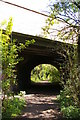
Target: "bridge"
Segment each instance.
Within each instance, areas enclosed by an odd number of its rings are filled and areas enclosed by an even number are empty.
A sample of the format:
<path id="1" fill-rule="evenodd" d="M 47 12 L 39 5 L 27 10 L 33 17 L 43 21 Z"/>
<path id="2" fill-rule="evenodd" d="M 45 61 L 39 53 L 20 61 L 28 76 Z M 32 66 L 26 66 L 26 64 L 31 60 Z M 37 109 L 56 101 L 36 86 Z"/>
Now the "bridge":
<path id="1" fill-rule="evenodd" d="M 35 43 L 33 44 L 31 44 L 19 53 L 19 57 L 20 56 L 24 58 L 24 60 L 20 62 L 17 66 L 17 74 L 18 84 L 19 90 L 26 90 L 26 89 L 31 83 L 31 70 L 35 67 L 40 64 L 50 64 L 56 67 L 60 72 L 61 74 L 60 66 L 64 66 L 62 65 L 66 64 L 66 60 L 67 56 L 66 52 L 65 47 L 70 47 L 71 45 L 66 43 L 66 44 L 62 42 L 52 40 L 40 37 L 28 35 L 23 34 L 14 32 L 12 34 L 12 38 L 17 40 L 17 42 L 21 43 L 25 43 L 26 40 L 30 40 L 34 39 L 35 41 Z"/>

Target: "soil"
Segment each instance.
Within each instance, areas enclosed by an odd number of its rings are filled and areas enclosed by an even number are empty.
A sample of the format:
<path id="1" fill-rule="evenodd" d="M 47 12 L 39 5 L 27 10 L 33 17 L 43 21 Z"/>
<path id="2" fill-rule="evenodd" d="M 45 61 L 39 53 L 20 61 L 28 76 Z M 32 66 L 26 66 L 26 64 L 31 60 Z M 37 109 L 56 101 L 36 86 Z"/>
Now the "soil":
<path id="1" fill-rule="evenodd" d="M 61 120 L 60 119 L 62 116 L 60 112 L 59 104 L 56 98 L 56 95 L 47 94 L 49 95 L 45 94 L 28 94 L 30 95 L 26 95 L 25 100 L 26 98 L 27 105 L 26 106 L 22 112 L 22 113 L 21 117 L 24 118 L 32 119 L 33 118 L 39 120 L 37 119 L 41 120 L 45 120 L 43 119 L 48 120 L 59 120 L 57 119 Z"/>

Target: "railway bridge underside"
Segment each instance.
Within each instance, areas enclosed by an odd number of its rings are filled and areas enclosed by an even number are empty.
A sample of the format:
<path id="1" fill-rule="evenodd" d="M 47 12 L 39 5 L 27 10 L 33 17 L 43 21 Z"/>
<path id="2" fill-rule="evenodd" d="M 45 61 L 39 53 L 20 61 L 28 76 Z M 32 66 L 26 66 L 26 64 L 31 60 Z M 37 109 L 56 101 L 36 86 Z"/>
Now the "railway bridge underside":
<path id="1" fill-rule="evenodd" d="M 59 68 L 61 68 L 61 66 L 65 66 L 67 58 L 66 51 L 65 52 L 65 47 L 66 47 L 69 45 L 58 41 L 54 41 L 52 40 L 39 37 L 35 36 L 26 35 L 18 33 L 13 33 L 13 38 L 18 40 L 16 41 L 19 42 L 25 43 L 25 40 L 30 40 L 34 39 L 35 41 L 35 43 L 33 44 L 31 44 L 19 53 L 20 58 L 21 57 L 23 57 L 24 60 L 19 62 L 19 64 L 17 66 L 17 76 L 18 88 L 21 92 L 21 90 L 26 91 L 26 90 L 31 84 L 31 70 L 35 67 L 40 64 L 50 64 L 56 67 L 60 72 L 61 75 L 62 73 L 62 71 L 65 71 L 66 67 L 63 67 L 63 70 Z M 66 72 L 64 75 L 64 79 L 68 78 L 67 77 Z"/>

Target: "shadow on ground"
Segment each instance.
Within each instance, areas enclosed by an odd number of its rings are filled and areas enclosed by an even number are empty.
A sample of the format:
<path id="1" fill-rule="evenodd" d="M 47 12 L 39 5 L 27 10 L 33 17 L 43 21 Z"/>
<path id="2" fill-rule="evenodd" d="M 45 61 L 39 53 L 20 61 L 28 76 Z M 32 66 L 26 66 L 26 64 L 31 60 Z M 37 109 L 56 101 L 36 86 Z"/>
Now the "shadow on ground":
<path id="1" fill-rule="evenodd" d="M 60 84 L 59 83 L 55 83 L 51 84 L 52 83 L 47 83 L 43 82 L 45 83 L 33 83 L 28 87 L 26 91 L 28 95 L 28 93 L 31 94 L 32 93 L 37 94 L 35 93 L 42 94 L 40 93 L 45 94 L 59 94 L 59 93 L 62 88 Z"/>
<path id="2" fill-rule="evenodd" d="M 1 119 L 4 120 L 64 120 L 60 111 L 60 106 L 58 101 L 57 100 L 57 96 L 59 93 L 61 88 L 62 87 L 57 84 L 53 85 L 48 83 L 49 84 L 31 84 L 31 85 L 27 90 L 27 94 L 24 96 L 26 101 L 26 105 L 24 109 L 23 110 L 21 115 L 15 118 Z"/>

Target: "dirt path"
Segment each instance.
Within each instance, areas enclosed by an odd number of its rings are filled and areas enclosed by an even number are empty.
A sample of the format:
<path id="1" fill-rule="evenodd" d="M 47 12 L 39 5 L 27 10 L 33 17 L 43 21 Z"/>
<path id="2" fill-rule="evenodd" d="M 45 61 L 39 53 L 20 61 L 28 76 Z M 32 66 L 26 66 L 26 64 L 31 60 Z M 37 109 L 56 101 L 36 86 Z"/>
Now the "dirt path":
<path id="1" fill-rule="evenodd" d="M 59 104 L 56 98 L 60 91 L 60 86 L 56 85 L 58 86 L 54 85 L 47 84 L 43 83 L 45 84 L 32 84 L 31 89 L 30 87 L 28 91 L 27 89 L 27 95 L 25 95 L 26 104 L 27 104 L 23 110 L 22 113 L 19 117 L 11 119 L 9 120 L 63 120 L 62 116 L 60 112 Z"/>
<path id="2" fill-rule="evenodd" d="M 32 119 L 41 120 L 63 120 L 59 118 L 61 118 L 61 114 L 59 108 L 59 104 L 56 99 L 56 95 L 48 94 L 49 95 L 45 94 L 28 94 L 30 95 L 26 95 L 25 97 L 27 104 L 27 105 L 22 112 L 22 115 L 20 117 L 24 119 L 25 118 L 30 119 L 34 118 Z"/>

